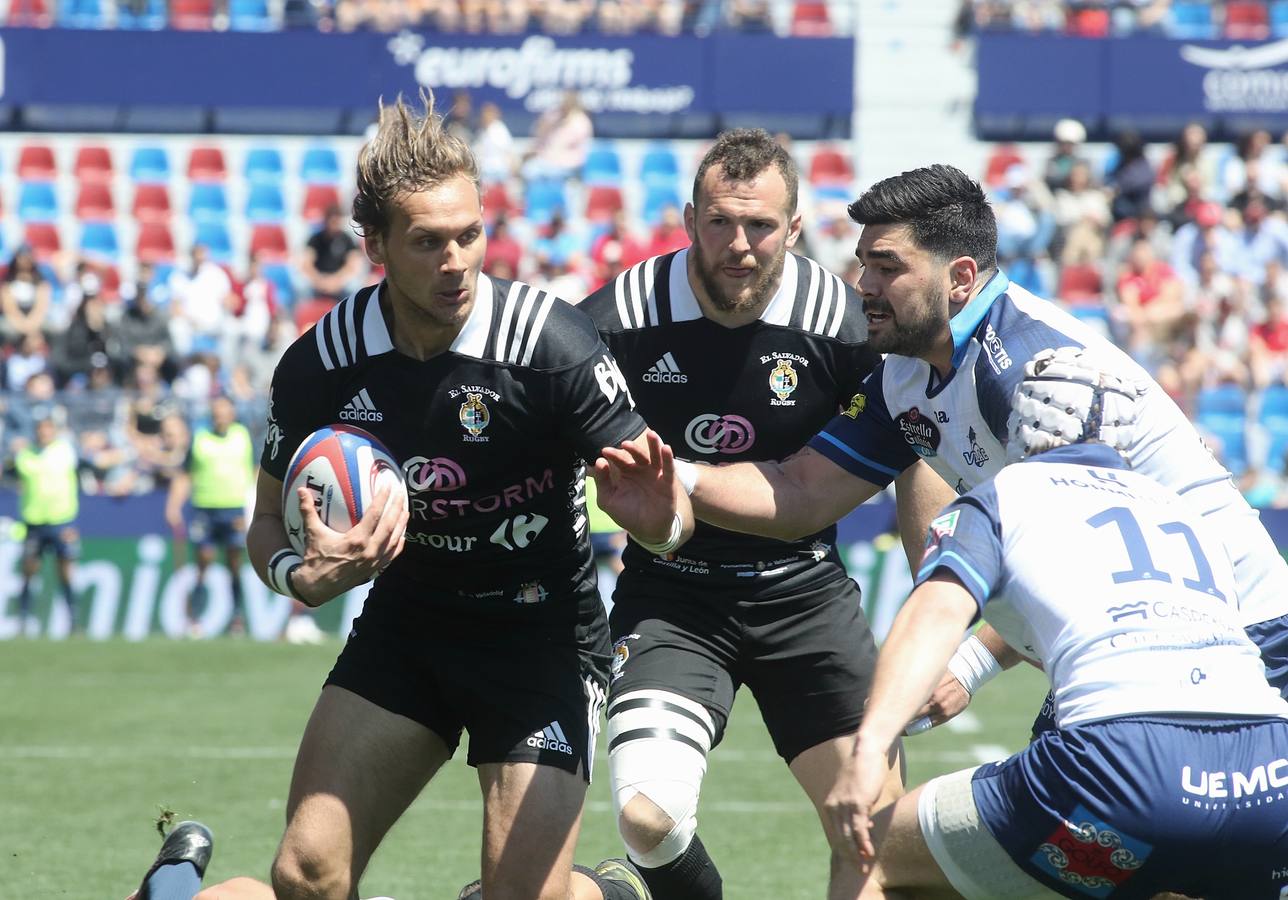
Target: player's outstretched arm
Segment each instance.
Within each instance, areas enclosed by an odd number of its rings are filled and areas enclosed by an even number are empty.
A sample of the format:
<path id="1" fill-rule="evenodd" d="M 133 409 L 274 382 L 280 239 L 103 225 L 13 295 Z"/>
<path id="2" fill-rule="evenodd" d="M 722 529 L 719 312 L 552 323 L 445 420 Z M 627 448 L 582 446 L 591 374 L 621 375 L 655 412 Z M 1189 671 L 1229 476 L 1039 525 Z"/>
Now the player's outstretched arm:
<path id="1" fill-rule="evenodd" d="M 686 491 L 677 476 L 673 452 L 655 431 L 647 429 L 641 435 L 616 447 L 605 447 L 593 467 L 599 505 L 639 543 L 647 549 L 660 555 L 670 552 L 682 545 L 692 535 L 694 524 L 693 510 Z"/>
<path id="2" fill-rule="evenodd" d="M 842 845 L 835 848 L 861 866 L 876 855 L 870 832 L 873 807 L 887 775 L 887 754 L 907 722 L 936 685 L 963 632 L 978 609 L 975 599 L 953 575 L 940 573 L 918 586 L 898 614 L 878 658 L 873 687 L 852 754 L 825 804 Z"/>
<path id="3" fill-rule="evenodd" d="M 853 475 L 812 449 L 805 448 L 781 462 L 736 463 L 723 466 L 695 466 L 696 479 L 692 495 L 695 515 L 702 520 L 726 529 L 785 540 L 795 540 L 811 535 L 836 522 L 880 490 L 879 486 Z"/>
<path id="4" fill-rule="evenodd" d="M 405 504 L 391 501 L 388 487 L 379 490 L 357 524 L 346 533 L 336 532 L 323 524 L 306 489 L 301 488 L 293 502 L 299 502 L 305 530 L 305 553 L 286 566 L 289 573 L 276 576 L 269 568 L 286 551 L 291 552 L 283 516 L 283 483 L 261 469 L 258 479 L 255 511 L 247 536 L 247 549 L 256 572 L 272 588 L 291 595 L 310 606 L 317 606 L 373 578 L 402 551 L 409 514 Z"/>

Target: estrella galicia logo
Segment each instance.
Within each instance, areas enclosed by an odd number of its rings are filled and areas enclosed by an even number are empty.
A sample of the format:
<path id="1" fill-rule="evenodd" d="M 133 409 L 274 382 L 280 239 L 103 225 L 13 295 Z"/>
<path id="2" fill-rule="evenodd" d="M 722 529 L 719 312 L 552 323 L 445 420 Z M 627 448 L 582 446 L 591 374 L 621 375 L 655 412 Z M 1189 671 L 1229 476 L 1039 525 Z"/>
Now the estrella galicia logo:
<path id="1" fill-rule="evenodd" d="M 919 456 L 924 457 L 936 456 L 941 439 L 939 429 L 929 417 L 923 416 L 917 407 L 913 407 L 905 412 L 899 414 L 896 420 L 900 432 L 906 441 Z"/>
<path id="2" fill-rule="evenodd" d="M 990 458 L 985 448 L 978 443 L 976 430 L 972 426 L 968 432 L 968 439 L 970 443 L 970 450 L 962 452 L 963 457 L 967 464 L 978 467 L 982 467 Z"/>

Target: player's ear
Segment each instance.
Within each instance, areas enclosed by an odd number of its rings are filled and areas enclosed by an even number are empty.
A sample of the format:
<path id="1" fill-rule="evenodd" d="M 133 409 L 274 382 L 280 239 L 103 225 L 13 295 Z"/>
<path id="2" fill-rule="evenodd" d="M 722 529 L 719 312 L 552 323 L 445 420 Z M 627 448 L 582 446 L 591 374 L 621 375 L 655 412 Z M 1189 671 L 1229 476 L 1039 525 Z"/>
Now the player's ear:
<path id="1" fill-rule="evenodd" d="M 802 217 L 798 212 L 789 219 L 786 241 L 786 246 L 790 248 L 794 247 L 800 235 L 802 228 Z"/>
<path id="2" fill-rule="evenodd" d="M 367 256 L 373 265 L 382 266 L 385 264 L 385 252 L 384 233 L 377 232 L 365 237 L 364 242 L 364 248 Z"/>
<path id="3" fill-rule="evenodd" d="M 975 288 L 979 274 L 978 262 L 970 256 L 962 256 L 952 260 L 949 266 L 949 297 L 950 303 L 963 304 L 968 300 Z"/>
<path id="4" fill-rule="evenodd" d="M 696 230 L 696 211 L 692 202 L 685 204 L 684 215 L 684 223 L 686 232 L 691 242 L 695 242 Z"/>

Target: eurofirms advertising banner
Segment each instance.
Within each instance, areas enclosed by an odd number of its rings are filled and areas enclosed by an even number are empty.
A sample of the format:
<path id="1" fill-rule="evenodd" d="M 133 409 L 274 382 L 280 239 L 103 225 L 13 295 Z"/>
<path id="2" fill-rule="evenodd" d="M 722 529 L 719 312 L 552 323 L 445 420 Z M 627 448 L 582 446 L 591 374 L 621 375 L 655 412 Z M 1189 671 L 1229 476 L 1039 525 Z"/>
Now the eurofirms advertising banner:
<path id="1" fill-rule="evenodd" d="M 975 113 L 980 116 L 1069 116 L 1091 121 L 1109 119 L 1122 124 L 1163 119 L 1253 121 L 1288 126 L 1288 40 L 1261 42 L 1187 41 L 1150 37 L 1136 37 L 1100 40 L 1038 35 L 982 34 L 978 47 L 979 82 Z"/>
<path id="2" fill-rule="evenodd" d="M 137 641 L 154 635 L 182 638 L 189 637 L 189 599 L 197 579 L 185 544 L 171 540 L 164 522 L 162 497 L 114 499 L 83 497 L 77 524 L 82 534 L 81 555 L 73 570 L 73 586 L 78 605 L 77 624 L 91 639 L 124 638 Z M 886 532 L 894 527 L 894 504 L 884 500 L 864 506 L 841 524 L 840 549 L 863 593 L 864 603 L 875 630 L 882 636 L 911 586 L 905 555 L 899 542 Z M 65 606 L 53 600 L 55 580 L 52 560 L 46 559 L 33 590 L 32 618 L 22 622 L 18 607 L 22 544 L 14 530 L 12 493 L 0 495 L 0 641 L 24 636 L 60 639 L 69 636 L 72 624 Z M 280 638 L 292 611 L 292 600 L 269 591 L 247 564 L 239 574 L 246 604 L 245 629 L 251 639 L 268 641 Z M 226 633 L 233 615 L 230 574 L 221 564 L 208 571 L 205 603 L 192 610 L 203 638 Z M 363 586 L 315 610 L 314 618 L 322 631 L 343 639 L 367 595 Z M 611 597 L 611 576 L 601 571 L 601 591 Z"/>
<path id="3" fill-rule="evenodd" d="M 782 38 L 760 35 L 718 34 L 707 37 L 471 36 L 405 31 L 395 34 L 330 34 L 292 31 L 266 34 L 0 29 L 0 103 L 323 109 L 374 108 L 377 97 L 414 93 L 421 86 L 443 91 L 469 90 L 477 101 L 495 101 L 505 110 L 541 111 L 555 105 L 563 91 L 576 90 L 590 111 L 665 114 L 692 112 L 796 112 L 801 101 L 799 85 L 808 83 L 811 112 L 849 115 L 853 105 L 853 41 L 845 38 Z"/>

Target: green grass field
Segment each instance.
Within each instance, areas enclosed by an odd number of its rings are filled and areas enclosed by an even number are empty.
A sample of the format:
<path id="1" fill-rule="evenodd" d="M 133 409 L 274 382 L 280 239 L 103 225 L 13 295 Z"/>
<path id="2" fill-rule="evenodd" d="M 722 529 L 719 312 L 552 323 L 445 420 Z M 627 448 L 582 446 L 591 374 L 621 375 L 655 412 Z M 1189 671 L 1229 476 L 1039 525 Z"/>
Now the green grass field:
<path id="1" fill-rule="evenodd" d="M 284 803 L 296 745 L 316 693 L 340 645 L 296 647 L 231 639 L 186 643 L 166 641 L 92 643 L 82 638 L 64 642 L 10 641 L 0 646 L 0 898 L 121 898 L 134 888 L 159 846 L 153 821 L 160 806 L 208 823 L 217 837 L 208 881 L 245 873 L 264 878 L 283 824 Z M 812 808 L 770 746 L 751 695 L 741 695 L 724 742 L 713 752 L 700 813 L 702 837 L 723 872 L 727 896 L 738 900 L 820 898 L 826 879 L 826 848 Z M 388 837 L 363 883 L 363 895 L 452 900 L 461 885 L 476 876 L 480 815 L 475 774 L 460 761 L 448 765 Z M 972 708 L 973 717 L 953 731 L 942 728 L 908 741 L 911 783 L 1019 749 L 1044 691 L 1039 673 L 1023 666 L 989 685 Z M 578 859 L 589 863 L 620 853 L 605 776 L 591 786 Z M 596 772 L 607 773 L 602 757 Z"/>

